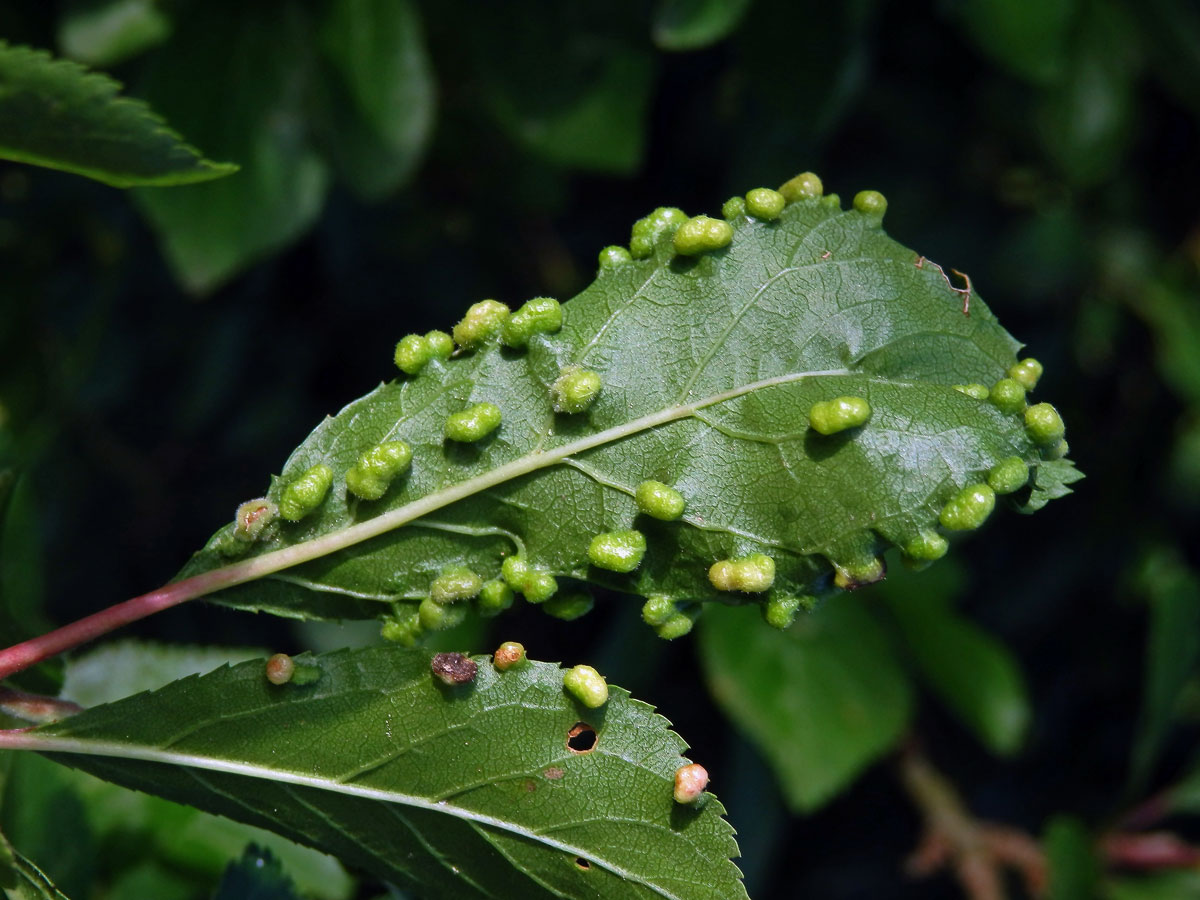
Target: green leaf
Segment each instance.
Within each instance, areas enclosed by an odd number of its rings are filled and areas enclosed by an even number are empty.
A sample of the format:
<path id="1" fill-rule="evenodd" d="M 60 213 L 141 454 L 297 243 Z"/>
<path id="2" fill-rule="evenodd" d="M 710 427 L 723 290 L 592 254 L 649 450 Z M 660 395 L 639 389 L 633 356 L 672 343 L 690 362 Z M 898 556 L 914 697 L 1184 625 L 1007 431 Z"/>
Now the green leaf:
<path id="1" fill-rule="evenodd" d="M 653 34 L 656 45 L 665 50 L 678 51 L 699 49 L 719 41 L 728 36 L 737 27 L 750 4 L 751 0 L 661 0 L 655 17 Z"/>
<path id="2" fill-rule="evenodd" d="M 644 597 L 663 596 L 684 603 L 707 600 L 744 601 L 835 593 L 835 586 L 878 578 L 879 556 L 889 545 L 905 546 L 938 528 L 940 510 L 965 486 L 981 483 L 994 463 L 1014 455 L 1042 468 L 1019 412 L 1008 413 L 953 388 L 966 382 L 994 383 L 1014 361 L 1017 345 L 976 296 L 969 315 L 936 268 L 882 234 L 877 216 L 802 199 L 770 223 L 737 216 L 728 247 L 692 258 L 675 256 L 670 232 L 662 234 L 653 257 L 605 269 L 591 286 L 564 306 L 561 332 L 535 335 L 521 351 L 486 342 L 447 361 L 431 360 L 419 375 L 391 380 L 323 422 L 292 455 L 267 493 L 278 504 L 286 487 L 315 465 L 331 469 L 333 486 L 311 513 L 297 522 L 274 520 L 253 543 L 237 539 L 231 522 L 183 570 L 186 577 L 224 568 L 202 583 L 206 589 L 271 574 L 267 580 L 220 594 L 227 604 L 300 617 L 353 618 L 410 614 L 445 567 L 466 565 L 487 582 L 513 552 L 558 578 L 588 581 Z M 346 490 L 346 474 L 375 444 L 398 439 L 413 447 L 412 470 L 396 476 L 380 500 L 360 500 Z M 756 554 L 774 558 L 772 590 L 752 595 L 716 589 L 708 576 L 713 562 Z M 592 565 L 588 550 L 594 536 L 634 528 L 645 534 L 647 549 L 641 565 L 625 575 Z M 585 413 L 553 413 L 550 388 L 568 365 L 598 371 L 603 388 Z M 873 412 L 867 424 L 825 436 L 808 427 L 813 404 L 846 395 L 867 399 Z M 445 440 L 446 417 L 479 403 L 494 403 L 502 413 L 500 428 L 475 444 Z M 662 521 L 640 514 L 633 495 L 644 480 L 662 481 L 682 494 L 687 504 L 680 521 Z"/>
<path id="3" fill-rule="evenodd" d="M 735 610 L 719 606 L 708 612 L 701 631 L 701 657 L 711 692 L 726 715 L 753 741 L 774 769 L 791 808 L 806 813 L 823 805 L 894 745 L 907 728 L 912 710 L 912 696 L 908 678 L 893 652 L 886 633 L 859 597 L 836 597 L 785 631 L 770 629 Z"/>
<path id="4" fill-rule="evenodd" d="M 738 871 L 728 858 L 737 851 L 720 803 L 710 795 L 700 807 L 681 807 L 671 797 L 683 743 L 650 708 L 615 687 L 605 708 L 586 711 L 564 693 L 562 669 L 534 661 L 500 674 L 484 656 L 472 684 L 448 689 L 431 676 L 429 652 L 379 647 L 307 658 L 321 672 L 314 684 L 271 685 L 259 660 L 173 683 L 161 690 L 89 710 L 51 728 L 5 733 L 0 746 L 38 750 L 109 780 L 255 824 L 323 849 L 380 877 L 436 895 L 531 899 L 541 897 L 745 897 Z M 595 743 L 588 753 L 568 749 L 568 733 L 582 720 L 595 729 Z"/>
<path id="5" fill-rule="evenodd" d="M 14 854 L 0 835 L 0 846 L 4 847 L 5 852 L 12 854 L 12 865 L 13 879 L 11 884 L 6 883 L 0 886 L 0 891 L 7 900 L 69 900 L 54 885 L 37 866 L 19 854 Z"/>
<path id="6" fill-rule="evenodd" d="M 1136 790 L 1146 785 L 1164 742 L 1176 720 L 1180 700 L 1200 661 L 1200 579 L 1169 550 L 1150 555 L 1139 568 L 1137 583 L 1146 596 L 1150 617 L 1143 700 L 1132 755 L 1132 779 Z"/>
<path id="7" fill-rule="evenodd" d="M 1048 823 L 1043 840 L 1049 871 L 1049 900 L 1095 900 L 1099 875 L 1099 865 L 1094 853 L 1092 837 L 1080 821 L 1070 816 L 1057 816 Z"/>
<path id="8" fill-rule="evenodd" d="M 1019 750 L 1031 720 L 1031 708 L 1020 666 L 1006 646 L 953 609 L 953 599 L 961 593 L 962 571 L 948 565 L 926 574 L 900 573 L 879 589 L 899 627 L 909 653 L 924 681 L 993 753 L 1007 755 Z"/>
<path id="9" fill-rule="evenodd" d="M 1179 900 L 1183 898 L 1200 896 L 1200 872 L 1192 870 L 1178 870 L 1158 872 L 1135 877 L 1131 876 L 1109 879 L 1104 882 L 1100 895 L 1105 900 Z"/>
<path id="10" fill-rule="evenodd" d="M 118 96 L 120 85 L 106 76 L 88 71 L 74 62 L 56 60 L 45 52 L 0 42 L 0 158 L 52 168 L 92 178 L 115 187 L 184 185 L 219 178 L 237 171 L 236 165 L 211 162 L 186 143 L 142 102 Z"/>
<path id="11" fill-rule="evenodd" d="M 1052 500 L 1061 498 L 1074 492 L 1068 486 L 1086 477 L 1075 466 L 1073 462 L 1067 459 L 1044 461 L 1036 468 L 1032 486 L 1028 491 L 1027 499 L 1022 500 L 1023 492 L 1015 496 L 1016 508 L 1022 513 L 1032 513 L 1039 510 Z"/>
<path id="12" fill-rule="evenodd" d="M 434 77 L 425 48 L 419 13 L 414 3 L 394 0 L 337 0 L 329 8 L 321 30 L 321 47 L 332 71 L 330 77 L 316 80 L 326 120 L 323 136 L 342 177 L 360 194 L 371 200 L 388 194 L 411 175 L 431 136 L 435 106 Z"/>
<path id="13" fill-rule="evenodd" d="M 112 66 L 131 58 L 164 41 L 171 32 L 171 21 L 154 0 L 77 0 L 68 4 L 59 21 L 58 42 L 63 54 L 82 63 L 95 66 Z"/>
<path id="14" fill-rule="evenodd" d="M 202 3 L 180 22 L 171 40 L 153 57 L 142 88 L 152 103 L 215 151 L 243 166 L 237 177 L 176 192 L 168 198 L 160 192 L 138 191 L 137 201 L 157 233 L 165 255 L 179 281 L 192 292 L 210 292 L 243 269 L 296 239 L 315 221 L 323 205 L 328 179 L 326 168 L 308 136 L 305 86 L 313 56 L 302 14 L 293 4 L 250 4 L 233 16 L 221 9 Z"/>

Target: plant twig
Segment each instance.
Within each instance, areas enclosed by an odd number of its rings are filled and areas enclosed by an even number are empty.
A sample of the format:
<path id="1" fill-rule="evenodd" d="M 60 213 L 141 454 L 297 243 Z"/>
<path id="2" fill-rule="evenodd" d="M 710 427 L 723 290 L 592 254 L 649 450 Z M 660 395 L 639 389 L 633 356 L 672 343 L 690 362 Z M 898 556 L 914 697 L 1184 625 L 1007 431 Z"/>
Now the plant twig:
<path id="1" fill-rule="evenodd" d="M 913 877 L 926 877 L 946 867 L 952 868 L 968 900 L 1005 900 L 1004 871 L 1012 868 L 1021 874 L 1030 895 L 1037 897 L 1044 894 L 1047 882 L 1047 869 L 1044 856 L 1036 841 L 1021 830 L 978 820 L 972 816 L 954 787 L 910 741 L 899 757 L 899 779 L 925 819 L 925 832 L 917 848 L 907 862 L 906 869 Z"/>

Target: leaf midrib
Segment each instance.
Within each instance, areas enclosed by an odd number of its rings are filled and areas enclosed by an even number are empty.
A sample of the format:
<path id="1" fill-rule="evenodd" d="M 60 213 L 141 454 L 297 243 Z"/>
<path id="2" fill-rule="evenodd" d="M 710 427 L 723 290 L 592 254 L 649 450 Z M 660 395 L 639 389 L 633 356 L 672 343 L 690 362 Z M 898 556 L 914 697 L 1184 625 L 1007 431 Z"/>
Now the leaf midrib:
<path id="1" fill-rule="evenodd" d="M 104 741 L 90 741 L 46 735 L 8 732 L 4 734 L 3 745 L 5 749 L 97 756 L 163 764 L 254 778 L 348 795 L 364 799 L 413 807 L 458 818 L 474 825 L 494 828 L 560 851 L 593 861 L 621 879 L 643 885 L 668 900 L 684 900 L 680 896 L 613 862 L 597 855 L 593 849 L 573 845 L 511 822 L 438 801 L 399 792 L 348 784 L 330 779 L 207 756 Z"/>

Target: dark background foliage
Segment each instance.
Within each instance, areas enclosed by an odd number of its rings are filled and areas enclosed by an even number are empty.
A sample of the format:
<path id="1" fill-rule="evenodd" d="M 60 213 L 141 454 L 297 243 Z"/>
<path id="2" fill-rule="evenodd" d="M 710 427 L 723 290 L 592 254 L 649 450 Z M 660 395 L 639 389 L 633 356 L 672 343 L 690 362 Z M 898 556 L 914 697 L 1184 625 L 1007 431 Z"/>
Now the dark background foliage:
<path id="1" fill-rule="evenodd" d="M 379 136 L 390 108 L 379 100 L 375 133 L 364 138 L 342 119 L 355 89 L 338 48 L 380 62 L 326 25 L 332 3 L 177 3 L 0 3 L 0 37 L 77 56 L 118 76 L 212 158 L 243 163 L 242 172 L 217 184 L 147 193 L 115 191 L 74 176 L 0 163 L 0 468 L 11 471 L 1 584 L 11 634 L 63 622 L 165 582 L 244 497 L 256 496 L 311 426 L 391 374 L 391 348 L 402 333 L 447 327 L 480 298 L 570 297 L 592 279 L 599 247 L 627 241 L 631 221 L 662 203 L 714 214 L 726 197 L 812 169 L 845 198 L 870 187 L 889 197 L 888 232 L 926 256 L 967 272 L 1000 319 L 1047 366 L 1043 386 L 1067 419 L 1073 456 L 1088 477 L 1073 496 L 1028 519 L 1005 513 L 954 554 L 963 564 L 959 607 L 1011 648 L 1028 678 L 1034 718 L 1022 750 L 1010 759 L 992 757 L 950 713 L 923 696 L 913 731 L 977 814 L 1041 833 L 1052 818 L 1070 815 L 1098 834 L 1124 810 L 1186 775 L 1200 732 L 1196 654 L 1200 415 L 1200 11 L 1185 0 L 971 0 L 909 3 L 664 0 L 658 4 L 418 3 L 414 43 L 392 47 L 409 76 L 428 52 L 429 91 L 405 102 L 431 105 L 400 134 Z M 626 597 L 603 597 L 585 628 L 525 610 L 495 624 L 478 645 L 517 634 L 538 658 L 590 661 L 668 715 L 709 768 L 739 834 L 752 897 L 960 897 L 953 880 L 907 881 L 901 867 L 921 824 L 886 760 L 813 815 L 790 815 L 759 754 L 731 730 L 705 694 L 692 640 L 658 643 Z M 321 633 L 196 603 L 138 625 L 138 635 L 176 642 L 256 644 L 284 649 L 369 639 L 365 632 Z M 163 19 L 122 50 L 87 43 L 86 16 L 120 4 Z M 161 252 L 175 242 L 200 248 L 193 255 Z M 1194 819 L 1167 823 L 1197 838 Z"/>

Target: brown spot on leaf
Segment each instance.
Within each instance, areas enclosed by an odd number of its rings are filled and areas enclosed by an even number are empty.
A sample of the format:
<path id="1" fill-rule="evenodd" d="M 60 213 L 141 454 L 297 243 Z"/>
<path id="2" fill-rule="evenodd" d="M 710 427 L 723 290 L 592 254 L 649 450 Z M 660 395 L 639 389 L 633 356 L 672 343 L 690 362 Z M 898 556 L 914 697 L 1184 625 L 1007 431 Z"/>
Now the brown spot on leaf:
<path id="1" fill-rule="evenodd" d="M 477 674 L 477 664 L 467 656 L 456 652 L 444 653 L 433 655 L 430 665 L 433 675 L 447 685 L 460 685 L 472 682 Z"/>
<path id="2" fill-rule="evenodd" d="M 546 779 L 554 781 L 562 779 L 565 773 L 561 767 L 553 766 L 544 770 L 543 774 Z"/>
<path id="3" fill-rule="evenodd" d="M 572 752 L 578 754 L 584 754 L 592 751 L 595 747 L 597 737 L 595 729 L 586 722 L 577 722 L 569 731 L 567 735 L 567 748 Z"/>
<path id="4" fill-rule="evenodd" d="M 291 681 L 295 671 L 294 661 L 287 654 L 277 653 L 270 657 L 266 664 L 266 676 L 269 682 L 275 685 L 281 685 Z"/>

